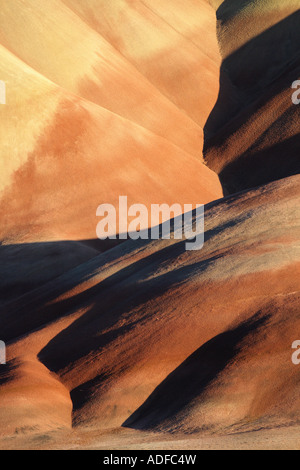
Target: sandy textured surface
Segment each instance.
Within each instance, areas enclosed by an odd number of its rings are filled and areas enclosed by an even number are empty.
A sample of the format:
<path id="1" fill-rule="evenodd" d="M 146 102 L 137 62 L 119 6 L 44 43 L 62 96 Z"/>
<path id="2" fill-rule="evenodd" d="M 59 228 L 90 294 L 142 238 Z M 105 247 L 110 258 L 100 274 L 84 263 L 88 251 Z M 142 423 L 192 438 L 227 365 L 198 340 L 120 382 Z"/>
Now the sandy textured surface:
<path id="1" fill-rule="evenodd" d="M 0 79 L 6 81 L 7 105 L 0 106 L 0 338 L 7 343 L 7 365 L 0 365 L 0 449 L 299 449 L 300 401 L 300 370 L 292 362 L 292 346 L 300 331 L 300 197 L 298 107 L 291 103 L 291 83 L 299 77 L 299 1 L 181 0 L 51 0 L 0 0 Z M 128 204 L 205 204 L 205 244 L 201 251 L 186 251 L 185 240 L 130 240 L 113 247 L 96 241 L 96 208 L 102 203 L 118 205 L 119 195 L 128 195 Z"/>
<path id="2" fill-rule="evenodd" d="M 223 196 L 218 176 L 203 163 L 203 126 L 217 97 L 220 60 L 216 35 L 214 10 L 205 3 L 198 15 L 194 17 L 195 5 L 192 1 L 183 16 L 183 4 L 179 0 L 171 22 L 178 23 L 178 33 L 162 19 L 153 22 L 156 15 L 145 7 L 139 12 L 123 3 L 127 18 L 123 32 L 132 42 L 136 32 L 130 30 L 131 22 L 147 39 L 149 27 L 157 37 L 155 54 L 164 54 L 167 58 L 161 70 L 155 71 L 155 60 L 149 58 L 148 70 L 162 78 L 168 76 L 170 90 L 175 83 L 178 98 L 184 102 L 189 91 L 196 94 L 191 98 L 191 107 L 201 117 L 197 123 L 178 105 L 118 50 L 115 37 L 107 35 L 106 24 L 91 24 L 84 15 L 89 3 L 78 1 L 74 10 L 61 0 L 50 0 L 46 5 L 38 0 L 0 0 L 0 79 L 6 83 L 7 105 L 0 107 L 0 220 L 0 255 L 2 259 L 0 303 L 6 302 L 58 276 L 107 248 L 98 244 L 95 251 L 80 242 L 96 239 L 97 207 L 103 203 L 113 204 L 118 208 L 119 195 L 128 195 L 128 204 L 141 203 L 149 207 L 155 203 L 203 204 Z M 193 31 L 205 31 L 209 23 L 210 34 L 207 38 L 213 58 L 209 61 L 215 64 L 211 78 L 213 85 L 205 103 L 198 92 L 206 86 L 195 86 L 196 77 L 208 80 L 211 72 L 206 69 L 203 52 L 192 42 Z M 91 15 L 101 12 L 100 18 L 105 19 L 104 13 L 118 20 L 115 9 L 123 5 L 119 2 L 91 2 L 88 11 Z M 139 53 L 146 57 L 148 44 L 144 40 Z M 185 74 L 187 82 L 183 87 L 179 72 Z M 160 41 L 165 36 L 166 44 Z M 190 70 L 191 59 L 194 69 Z M 190 51 L 186 56 L 184 48 Z"/>
<path id="3" fill-rule="evenodd" d="M 203 125 L 196 124 L 183 110 L 179 108 L 117 51 L 115 47 L 69 8 L 61 0 L 51 0 L 46 7 L 39 0 L 13 0 L 13 9 L 7 1 L 1 1 L 0 64 L 0 78 L 6 82 L 7 94 L 7 106 L 1 106 L 1 141 L 0 214 L 2 223 L 0 239 L 11 242 L 28 242 L 95 238 L 96 210 L 100 203 L 116 203 L 120 194 L 128 194 L 129 204 L 136 203 L 172 202 L 201 204 L 222 196 L 222 190 L 217 176 L 202 163 L 203 127 L 213 103 L 205 108 L 199 98 L 192 99 L 194 108 L 200 110 Z M 172 74 L 174 83 L 181 83 L 173 68 L 179 68 L 177 53 L 183 49 L 174 41 L 168 40 L 175 52 L 167 50 L 168 62 L 164 67 L 166 73 Z M 217 99 L 219 69 L 216 64 L 213 79 L 215 84 L 212 101 Z M 195 57 L 199 75 L 207 68 Z M 187 84 L 177 94 L 182 97 L 192 87 Z M 217 48 L 216 34 L 211 34 L 213 50 Z M 214 10 L 208 9 L 212 23 L 214 19 Z M 180 71 L 185 59 L 181 56 Z M 186 75 L 193 77 L 193 72 L 186 71 Z M 190 45 L 192 41 L 182 38 Z"/>
<path id="4" fill-rule="evenodd" d="M 9 360 L 0 390 L 2 397 L 0 418 L 2 434 L 15 433 L 18 427 L 41 432 L 67 425 L 67 420 L 79 429 L 87 427 L 106 429 L 123 425 L 137 429 L 197 433 L 254 431 L 263 428 L 296 425 L 299 418 L 299 378 L 291 359 L 291 346 L 299 326 L 299 271 L 300 267 L 299 224 L 299 175 L 295 177 L 208 205 L 206 211 L 206 243 L 202 251 L 187 252 L 183 241 L 132 241 L 96 257 L 60 278 L 10 304 L 2 311 L 0 327 L 3 337 L 10 342 L 8 353 Z M 37 381 L 46 393 L 35 398 Z M 65 392 L 61 394 L 50 392 L 59 385 Z M 6 413 L 9 402 L 12 408 Z"/>
<path id="5" fill-rule="evenodd" d="M 300 172 L 299 151 L 299 108 L 292 103 L 292 83 L 300 78 L 300 63 L 298 49 L 300 34 L 298 26 L 300 17 L 300 0 L 283 1 L 271 0 L 254 2 L 224 1 L 217 10 L 218 24 L 218 37 L 223 60 L 220 72 L 220 89 L 218 99 L 205 126 L 206 140 L 205 156 L 209 167 L 218 173 L 226 193 L 232 193 L 296 174 Z"/>
<path id="6" fill-rule="evenodd" d="M 192 436 L 159 434 L 124 430 L 110 430 L 103 432 L 86 431 L 79 434 L 74 431 L 70 433 L 49 433 L 29 436 L 20 432 L 17 436 L 4 438 L 0 443 L 0 449 L 17 450 L 95 450 L 112 451 L 116 450 L 131 451 L 133 456 L 135 450 L 156 451 L 165 450 L 176 451 L 181 450 L 185 451 L 198 450 L 299 450 L 300 431 L 298 426 L 279 429 L 228 435 L 221 435 L 205 437 L 197 435 Z"/>

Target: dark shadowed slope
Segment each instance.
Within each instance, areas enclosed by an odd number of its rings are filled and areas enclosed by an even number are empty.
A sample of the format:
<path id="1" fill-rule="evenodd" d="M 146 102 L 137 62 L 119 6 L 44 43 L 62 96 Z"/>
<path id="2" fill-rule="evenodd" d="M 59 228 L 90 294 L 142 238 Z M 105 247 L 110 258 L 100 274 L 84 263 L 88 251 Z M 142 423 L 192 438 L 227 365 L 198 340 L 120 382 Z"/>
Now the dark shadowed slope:
<path id="1" fill-rule="evenodd" d="M 73 436 L 84 439 L 85 433 L 137 436 L 140 429 L 154 431 L 192 434 L 202 438 L 203 433 L 228 434 L 267 429 L 300 425 L 299 373 L 291 359 L 293 342 L 298 339 L 300 324 L 299 298 L 300 282 L 300 188 L 297 107 L 291 104 L 290 83 L 299 77 L 298 40 L 299 1 L 289 1 L 151 0 L 50 0 L 43 4 L 38 0 L 14 0 L 14 10 L 6 0 L 0 0 L 0 78 L 7 83 L 7 105 L 1 107 L 0 241 L 2 302 L 0 320 L 1 339 L 7 342 L 7 365 L 0 368 L 0 433 L 3 445 L 21 442 L 14 438 L 21 434 L 28 445 L 53 435 L 53 445 L 61 445 Z M 205 203 L 205 245 L 201 251 L 186 251 L 185 240 L 128 241 L 103 253 L 95 242 L 96 207 L 103 202 L 117 205 L 119 195 L 128 194 L 128 203 Z M 202 164 L 202 129 L 217 97 L 219 68 L 214 15 L 209 3 L 217 9 L 219 42 L 223 58 L 220 95 L 207 125 L 206 160 L 221 178 L 227 192 L 261 185 L 219 200 L 223 193 L 216 173 Z"/>
<path id="2" fill-rule="evenodd" d="M 186 204 L 207 203 L 222 196 L 222 189 L 217 175 L 203 164 L 203 129 L 165 96 L 127 60 L 110 43 L 60 0 L 48 0 L 47 5 L 37 0 L 13 0 L 13 8 L 11 2 L 0 0 L 0 79 L 6 83 L 7 104 L 0 107 L 1 128 L 0 165 L 0 242 L 7 247 L 1 250 L 3 262 L 0 271 L 2 282 L 3 302 L 56 277 L 92 256 L 91 250 L 79 244 L 69 245 L 65 253 L 60 249 L 53 251 L 52 241 L 95 239 L 96 235 L 96 209 L 102 203 L 118 204 L 118 195 L 127 195 L 129 204 L 144 203 L 149 208 L 151 203 Z M 208 108 L 195 103 L 204 124 L 209 112 Z M 217 99 L 218 71 L 217 66 L 211 98 Z M 165 66 L 165 73 L 172 74 L 174 64 L 171 59 Z M 216 44 L 216 35 L 214 29 L 210 36 L 213 51 Z M 177 50 L 176 44 L 170 44 L 169 54 Z M 198 17 L 195 26 L 207 27 Z M 199 63 L 199 70 L 205 71 L 205 64 Z"/>
<path id="3" fill-rule="evenodd" d="M 300 67 L 298 66 L 289 72 L 268 89 L 263 97 L 240 113 L 238 117 L 225 126 L 217 135 L 208 142 L 205 154 L 210 167 L 219 174 L 225 192 L 233 193 L 244 188 L 249 188 L 291 175 L 299 173 L 300 169 L 299 153 L 300 149 L 299 134 L 299 107 L 294 105 L 291 98 L 293 91 L 290 86 L 300 75 Z"/>
<path id="4" fill-rule="evenodd" d="M 60 242 L 48 242 L 8 245 L 4 245 L 0 246 L 0 257 L 1 261 L 0 278 L 0 305 L 20 296 L 25 293 L 39 286 L 96 256 L 99 254 L 99 250 L 80 242 L 73 241 L 73 242 L 64 241 Z"/>
<path id="5" fill-rule="evenodd" d="M 299 68 L 300 64 L 298 51 L 299 37 L 300 2 L 292 1 L 279 6 L 277 1 L 261 2 L 243 2 L 241 9 L 234 10 L 235 2 L 223 2 L 217 13 L 219 20 L 219 39 L 223 57 L 220 80 L 220 92 L 218 101 L 211 114 L 206 126 L 205 158 L 210 168 L 217 172 L 226 191 L 231 193 L 299 173 L 300 168 L 298 126 L 299 128 L 299 110 L 292 102 L 292 83 L 300 77 Z M 239 31 L 236 36 L 233 31 Z"/>

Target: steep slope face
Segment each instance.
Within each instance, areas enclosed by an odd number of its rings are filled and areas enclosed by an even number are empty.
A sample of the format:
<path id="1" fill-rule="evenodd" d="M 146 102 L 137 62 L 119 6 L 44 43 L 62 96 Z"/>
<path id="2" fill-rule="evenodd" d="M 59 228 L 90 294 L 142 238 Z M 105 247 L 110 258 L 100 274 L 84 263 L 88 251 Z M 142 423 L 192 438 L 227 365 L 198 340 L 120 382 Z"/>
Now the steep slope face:
<path id="1" fill-rule="evenodd" d="M 203 203 L 218 197 L 221 191 L 217 176 L 197 160 L 167 141 L 126 120 L 90 103 L 58 90 L 59 102 L 50 120 L 36 140 L 32 151 L 27 153 L 25 162 L 19 166 L 13 174 L 11 182 L 3 191 L 0 203 L 0 216 L 3 223 L 1 230 L 1 237 L 6 243 L 77 239 L 95 239 L 97 225 L 96 210 L 99 204 L 111 203 L 118 209 L 119 195 L 128 195 L 128 204 L 141 203 L 149 207 L 151 203 Z"/>
<path id="2" fill-rule="evenodd" d="M 82 245 L 62 243 L 58 249 L 49 243 L 41 246 L 37 243 L 57 240 L 83 240 L 96 238 L 96 209 L 100 203 L 111 203 L 118 207 L 118 195 L 128 195 L 129 203 L 144 203 L 149 207 L 151 203 L 204 203 L 222 196 L 222 191 L 217 176 L 198 160 L 169 141 L 103 108 L 88 102 L 58 87 L 25 64 L 1 45 L 0 50 L 1 61 L 0 70 L 1 79 L 6 83 L 7 104 L 1 106 L 1 139 L 0 214 L 1 220 L 0 241 L 7 246 L 1 248 L 1 302 L 8 300 L 57 276 L 98 253 Z M 158 107 L 157 112 L 158 121 L 165 118 Z M 22 261 L 17 263 L 14 257 L 16 252 Z M 181 172 L 181 180 L 176 176 Z M 40 272 L 41 265 L 45 268 Z"/>
<path id="3" fill-rule="evenodd" d="M 280 2 L 274 0 L 262 2 L 253 2 L 249 1 L 242 3 L 224 1 L 217 10 L 219 39 L 223 60 L 221 70 L 219 99 L 206 125 L 206 133 L 205 156 L 209 166 L 219 173 L 224 188 L 231 193 L 291 175 L 299 172 L 298 110 L 292 102 L 291 84 L 299 78 L 300 63 L 298 56 L 300 1 Z"/>
<path id="4" fill-rule="evenodd" d="M 50 0 L 46 6 L 37 0 L 14 0 L 14 11 L 9 3 L 1 0 L 0 77 L 7 84 L 7 105 L 1 107 L 0 241 L 2 302 L 26 294 L 1 306 L 0 324 L 1 338 L 7 342 L 7 366 L 0 368 L 0 434 L 28 433 L 91 428 L 98 430 L 126 427 L 188 433 L 205 432 L 229 433 L 300 424 L 299 377 L 291 359 L 291 345 L 297 338 L 300 325 L 299 301 L 300 273 L 299 174 L 206 205 L 205 246 L 200 252 L 186 252 L 184 240 L 130 241 L 99 255 L 96 247 L 79 242 L 61 242 L 95 238 L 97 205 L 107 201 L 117 206 L 119 194 L 128 194 L 128 203 L 198 203 L 211 201 L 222 195 L 217 175 L 202 164 L 198 154 L 199 135 L 217 91 L 218 54 L 213 32 L 202 38 L 204 30 L 215 23 L 209 3 L 218 8 L 219 36 L 223 58 L 220 98 L 205 129 L 210 138 L 206 147 L 206 160 L 220 175 L 227 191 L 235 191 L 299 172 L 297 146 L 297 108 L 292 106 L 287 84 L 300 76 L 295 42 L 298 38 L 298 2 L 253 1 L 149 0 L 140 1 Z M 273 53 L 277 43 L 282 46 L 277 55 Z"/>
<path id="5" fill-rule="evenodd" d="M 6 84 L 7 104 L 0 107 L 1 125 L 0 174 L 0 215 L 1 219 L 0 240 L 5 246 L 1 251 L 3 261 L 0 273 L 3 289 L 2 303 L 57 276 L 98 253 L 80 244 L 61 244 L 57 250 L 49 243 L 41 247 L 40 242 L 95 239 L 98 220 L 95 215 L 99 203 L 110 203 L 118 207 L 118 195 L 127 195 L 129 204 L 144 203 L 192 204 L 205 203 L 222 196 L 222 189 L 217 176 L 202 164 L 203 129 L 173 104 L 127 61 L 112 45 L 60 0 L 50 0 L 46 6 L 37 0 L 5 2 L 0 0 L 1 13 L 0 44 L 0 78 Z M 16 263 L 12 257 L 17 252 L 23 263 Z M 44 261 L 43 273 L 37 274 Z M 203 119 L 207 112 L 203 107 Z"/>
<path id="6" fill-rule="evenodd" d="M 216 21 L 213 9 L 204 1 L 188 0 L 184 2 L 180 0 L 167 1 L 114 0 L 110 1 L 102 0 L 65 0 L 63 2 L 79 14 L 88 24 L 102 35 L 167 97 L 197 123 L 203 127 L 215 102 L 219 88 L 219 74 L 220 60 L 215 27 Z"/>
<path id="7" fill-rule="evenodd" d="M 247 321 L 236 321 L 231 327 L 202 346 L 169 375 L 140 408 L 125 422 L 125 426 L 141 429 L 152 429 L 172 431 L 180 430 L 188 433 L 203 432 L 245 432 L 265 428 L 299 424 L 299 391 L 300 381 L 295 369 L 291 362 L 291 342 L 295 336 L 295 325 L 298 331 L 300 320 L 298 311 L 300 299 L 299 291 L 292 293 L 275 295 L 272 300 L 264 299 L 257 309 L 257 314 Z"/>
<path id="8" fill-rule="evenodd" d="M 268 89 L 263 97 L 240 113 L 238 117 L 222 128 L 220 132 L 207 143 L 205 154 L 209 167 L 219 174 L 225 192 L 233 193 L 243 189 L 253 187 L 278 179 L 299 173 L 300 169 L 299 151 L 300 147 L 299 138 L 299 107 L 293 104 L 291 84 L 300 77 L 300 61 L 298 65 L 287 73 Z"/>
<path id="9" fill-rule="evenodd" d="M 59 0 L 50 0 L 46 6 L 38 0 L 14 0 L 10 2 L 0 0 L 1 14 L 0 43 L 24 62 L 53 82 L 73 93 L 97 104 L 140 125 L 175 144 L 202 160 L 202 128 L 185 115 L 152 85 L 101 36 L 93 30 Z M 216 100 L 218 90 L 214 92 Z"/>
<path id="10" fill-rule="evenodd" d="M 13 175 L 22 165 L 26 163 L 27 157 L 35 148 L 37 138 L 42 134 L 43 130 L 51 121 L 60 100 L 60 95 L 57 93 L 55 85 L 41 76 L 28 66 L 18 59 L 0 44 L 0 76 L 6 87 L 6 105 L 1 105 L 0 109 L 1 121 L 0 131 L 1 143 L 0 151 L 1 155 L 0 163 L 1 167 L 0 186 L 1 195 L 5 189 L 11 185 Z"/>
<path id="11" fill-rule="evenodd" d="M 22 360 L 24 353 L 36 357 L 59 378 L 70 394 L 73 404 L 73 424 L 79 427 L 85 425 L 107 428 L 125 426 L 194 432 L 252 429 L 272 425 L 290 424 L 299 421 L 299 383 L 291 357 L 291 347 L 300 325 L 298 309 L 300 269 L 299 175 L 288 179 L 208 205 L 206 209 L 206 242 L 202 251 L 187 252 L 183 241 L 171 240 L 128 242 L 100 256 L 7 307 L 0 318 L 2 335 L 10 344 L 8 351 L 9 363 Z"/>

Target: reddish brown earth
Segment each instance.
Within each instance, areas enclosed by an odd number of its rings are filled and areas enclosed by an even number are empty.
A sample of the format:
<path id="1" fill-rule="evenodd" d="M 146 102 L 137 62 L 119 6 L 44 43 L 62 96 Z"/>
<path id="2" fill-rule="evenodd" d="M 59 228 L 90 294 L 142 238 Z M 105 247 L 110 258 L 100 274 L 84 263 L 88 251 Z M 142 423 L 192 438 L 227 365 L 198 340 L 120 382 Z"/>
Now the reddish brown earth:
<path id="1" fill-rule="evenodd" d="M 300 320 L 298 309 L 300 272 L 299 221 L 296 216 L 299 205 L 299 176 L 208 205 L 206 209 L 206 242 L 202 251 L 185 252 L 184 241 L 169 241 L 129 242 L 95 258 L 56 280 L 8 305 L 2 312 L 0 326 L 3 337 L 10 342 L 8 350 L 9 364 L 3 375 L 0 421 L 3 434 L 14 433 L 21 423 L 24 431 L 32 429 L 42 433 L 62 427 L 70 430 L 71 422 L 76 430 L 87 427 L 100 430 L 120 426 L 192 433 L 253 431 L 262 428 L 295 425 L 299 419 L 298 375 L 291 360 L 291 345 L 295 338 Z M 37 383 L 45 393 L 36 397 Z M 26 405 L 24 410 L 23 395 L 26 389 Z"/>
<path id="2" fill-rule="evenodd" d="M 300 185 L 298 147 L 298 108 L 291 103 L 291 84 L 297 77 L 298 1 L 279 1 L 132 0 L 52 0 L 43 5 L 37 0 L 12 0 L 14 8 L 0 0 L 0 79 L 7 83 L 7 105 L 1 105 L 0 245 L 0 339 L 7 343 L 7 365 L 0 365 L 0 449 L 98 449 L 160 449 L 299 448 L 299 373 L 292 361 L 292 343 L 299 338 L 300 244 Z M 113 248 L 96 240 L 96 209 L 102 202 L 118 204 L 119 195 L 126 195 L 131 203 L 205 203 L 205 244 L 201 251 L 185 251 L 185 240 L 127 241 Z M 203 134 L 205 139 L 205 166 L 202 154 Z"/>
<path id="3" fill-rule="evenodd" d="M 214 68 L 213 84 L 205 106 L 200 106 L 200 97 L 195 96 L 194 107 L 201 116 L 201 124 L 197 123 L 154 85 L 116 49 L 114 41 L 102 35 L 61 1 L 51 0 L 46 6 L 38 0 L 13 0 L 13 4 L 1 0 L 0 57 L 0 76 L 7 88 L 7 106 L 1 106 L 0 213 L 1 222 L 0 236 L 2 264 L 1 304 L 65 272 L 106 248 L 103 244 L 91 247 L 81 243 L 54 246 L 51 242 L 92 240 L 96 238 L 96 208 L 103 203 L 111 203 L 118 207 L 119 195 L 128 195 L 128 204 L 143 203 L 149 208 L 154 203 L 202 204 L 223 196 L 218 176 L 203 164 L 203 126 L 217 97 L 218 87 L 218 65 Z M 171 59 L 163 66 L 175 83 L 180 83 L 174 69 L 181 70 L 192 54 L 184 58 L 177 42 L 182 42 L 194 51 L 193 63 L 198 75 L 207 76 L 202 60 L 203 54 L 184 34 L 193 33 L 183 23 L 176 42 L 171 34 L 166 52 Z M 205 5 L 206 16 L 196 16 L 192 31 L 215 22 L 214 11 Z M 215 30 L 211 28 L 211 52 L 215 61 L 220 61 Z M 189 73 L 187 64 L 187 81 L 182 94 L 193 88 L 194 72 Z M 162 19 L 157 26 L 156 35 L 164 36 L 164 23 Z M 195 5 L 191 3 L 186 22 L 193 14 Z M 141 15 L 139 29 L 143 28 L 143 15 Z M 129 22 L 133 12 L 128 8 Z M 183 5 L 178 2 L 179 14 Z"/>

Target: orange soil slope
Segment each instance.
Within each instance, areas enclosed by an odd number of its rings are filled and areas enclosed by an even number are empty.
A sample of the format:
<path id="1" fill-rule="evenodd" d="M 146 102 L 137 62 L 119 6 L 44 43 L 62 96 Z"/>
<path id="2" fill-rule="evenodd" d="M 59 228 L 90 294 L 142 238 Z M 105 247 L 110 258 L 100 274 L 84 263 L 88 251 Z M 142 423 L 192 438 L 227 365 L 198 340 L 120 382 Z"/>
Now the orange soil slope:
<path id="1" fill-rule="evenodd" d="M 51 0 L 45 5 L 38 0 L 13 0 L 9 2 L 0 0 L 1 15 L 0 42 L 0 79 L 6 83 L 7 104 L 0 107 L 1 128 L 0 133 L 0 215 L 1 219 L 0 242 L 7 246 L 1 250 L 3 261 L 0 276 L 7 299 L 47 281 L 97 253 L 80 244 L 56 255 L 50 243 L 40 250 L 38 245 L 15 248 L 16 244 L 47 242 L 55 240 L 83 240 L 96 238 L 96 209 L 100 203 L 118 204 L 118 195 L 128 195 L 129 203 L 181 203 L 206 203 L 222 196 L 222 189 L 217 175 L 202 164 L 203 130 L 153 85 L 104 38 L 60 0 Z M 17 251 L 25 269 L 18 270 L 12 258 Z M 206 120 L 209 111 L 200 103 L 194 104 Z M 217 37 L 212 33 L 210 39 L 214 45 Z M 174 69 L 170 60 L 169 67 L 168 74 Z M 44 271 L 40 273 L 40 265 L 44 262 Z M 205 64 L 199 64 L 205 74 Z M 24 281 L 24 270 L 29 272 Z"/>
<path id="2" fill-rule="evenodd" d="M 1 181 L 3 189 L 0 201 L 0 215 L 2 222 L 0 239 L 8 243 L 76 239 L 93 239 L 96 235 L 96 210 L 99 204 L 112 202 L 117 208 L 120 195 L 128 195 L 128 204 L 143 203 L 149 207 L 151 203 L 205 203 L 223 194 L 217 176 L 197 159 L 171 143 L 140 126 L 101 107 L 66 92 L 35 74 L 23 72 L 21 63 L 7 53 L 6 57 L 9 67 L 13 59 L 18 83 L 14 87 L 17 93 L 12 96 L 12 104 L 3 108 L 3 117 L 7 116 L 2 129 L 4 140 L 2 147 L 4 173 Z M 8 151 L 21 93 L 28 103 L 22 132 L 14 137 L 13 155 Z M 38 109 L 42 109 L 41 119 L 36 123 Z M 10 156 L 12 163 L 5 165 Z M 22 102 L 23 113 L 26 104 Z M 17 88 L 22 81 L 21 89 Z"/>
<path id="3" fill-rule="evenodd" d="M 99 204 L 108 203 L 118 206 L 119 195 L 128 195 L 128 204 L 143 203 L 149 207 L 151 203 L 203 203 L 213 200 L 221 194 L 220 184 L 216 175 L 198 160 L 172 144 L 168 140 L 158 137 L 141 127 L 91 103 L 59 91 L 51 103 L 57 102 L 56 108 L 48 113 L 48 121 L 26 155 L 22 151 L 22 157 L 25 161 L 11 174 L 11 182 L 4 190 L 0 201 L 1 237 L 6 243 L 95 238 L 97 221 L 96 210 Z M 24 148 L 24 139 L 30 140 L 30 135 L 16 137 Z M 16 167 L 20 162 L 14 161 Z M 19 149 L 16 143 L 16 154 Z"/>
<path id="4" fill-rule="evenodd" d="M 219 88 L 219 76 L 220 58 L 216 35 L 216 23 L 215 12 L 204 0 L 167 0 L 161 1 L 121 0 L 62 0 L 93 28 L 104 37 L 167 97 L 196 122 L 203 127 L 216 99 Z"/>
<path id="5" fill-rule="evenodd" d="M 202 129 L 164 97 L 108 44 L 103 40 L 65 6 L 54 0 L 47 5 L 49 16 L 45 15 L 40 2 L 24 2 L 14 0 L 14 10 L 5 2 L 2 9 L 0 40 L 16 54 L 0 44 L 0 78 L 6 83 L 7 104 L 0 107 L 1 127 L 0 174 L 0 242 L 7 246 L 0 248 L 1 259 L 1 303 L 43 283 L 99 253 L 81 244 L 63 245 L 56 251 L 50 242 L 42 247 L 27 244 L 57 240 L 86 240 L 96 238 L 96 209 L 100 203 L 118 204 L 118 195 L 128 195 L 130 203 L 194 203 L 205 203 L 221 196 L 222 190 L 217 176 L 202 164 Z M 92 73 L 85 60 L 94 57 L 95 48 L 103 51 L 101 78 L 96 87 L 99 91 L 92 94 L 103 106 L 79 97 L 78 83 L 82 80 L 82 69 Z M 17 252 L 20 260 L 18 264 L 13 258 Z M 47 31 L 39 40 L 40 30 Z M 69 61 L 61 55 L 70 53 Z M 29 30 L 22 28 L 25 20 Z"/>
<path id="6" fill-rule="evenodd" d="M 80 244 L 61 243 L 58 249 L 49 243 L 41 246 L 37 243 L 56 240 L 87 240 L 96 238 L 96 208 L 102 203 L 118 204 L 118 195 L 127 195 L 129 204 L 143 203 L 148 206 L 152 203 L 205 203 L 221 196 L 222 192 L 218 177 L 197 159 L 169 141 L 122 117 L 70 93 L 54 84 L 26 65 L 7 50 L 0 46 L 0 77 L 6 82 L 7 94 L 7 105 L 1 105 L 0 190 L 0 242 L 7 246 L 0 247 L 1 262 L 1 302 L 8 300 L 47 281 L 94 256 L 98 251 Z M 156 109 L 159 120 L 160 109 Z M 18 252 L 18 262 L 14 257 Z"/>
<path id="7" fill-rule="evenodd" d="M 0 43 L 33 68 L 52 81 L 75 94 L 91 101 L 142 126 L 177 145 L 198 158 L 202 159 L 202 128 L 217 97 L 218 89 L 219 64 L 215 66 L 210 81 L 210 87 L 200 92 L 210 94 L 210 104 L 196 96 L 192 104 L 193 110 L 201 116 L 201 127 L 197 124 L 180 109 L 159 91 L 159 87 L 153 85 L 115 49 L 115 43 L 110 44 L 105 38 L 91 27 L 60 0 L 49 0 L 46 5 L 38 0 L 13 0 L 9 2 L 0 0 L 1 16 Z M 184 43 L 191 44 L 179 34 L 177 39 L 169 38 L 163 27 L 164 21 L 157 32 L 161 41 L 166 34 L 168 41 L 167 58 L 160 73 L 161 77 L 172 76 L 178 99 L 185 103 L 186 96 L 193 88 L 201 90 L 201 80 L 191 87 L 196 67 L 198 76 L 206 77 L 208 73 L 206 62 L 201 61 L 200 52 L 196 47 L 193 54 L 194 69 L 184 64 L 190 59 L 190 55 L 185 59 Z M 143 12 L 145 16 L 140 15 L 138 19 L 132 18 L 137 29 L 142 33 L 139 62 L 143 62 L 143 57 L 147 55 L 146 42 L 148 35 L 147 26 L 147 12 Z M 115 2 L 102 2 L 96 1 L 98 15 L 104 19 L 108 4 L 112 6 Z M 209 35 L 212 51 L 217 47 L 215 26 Z M 185 82 L 178 74 L 174 68 L 184 71 Z M 120 27 L 123 23 L 118 22 L 118 35 L 121 35 Z M 128 5 L 129 22 L 131 17 L 131 9 Z M 211 8 L 210 15 L 214 21 L 214 13 Z M 206 27 L 200 21 L 200 30 Z M 135 32 L 132 30 L 132 40 L 135 40 Z M 153 63 L 153 74 L 157 64 Z M 77 1 L 78 5 L 87 3 Z M 117 4 L 123 3 L 119 0 Z"/>
<path id="8" fill-rule="evenodd" d="M 171 240 L 128 242 L 93 259 L 60 278 L 7 306 L 0 318 L 0 326 L 3 338 L 10 341 L 8 351 L 9 369 L 0 388 L 0 396 L 15 406 L 11 416 L 0 413 L 1 433 L 10 433 L 23 422 L 24 405 L 19 398 L 24 393 L 22 385 L 14 387 L 14 377 L 22 376 L 26 383 L 35 372 L 30 367 L 27 373 L 22 372 L 23 363 L 31 360 L 39 371 L 39 380 L 46 384 L 47 368 L 53 372 L 51 387 L 59 380 L 73 402 L 73 427 L 94 426 L 98 429 L 125 426 L 189 432 L 202 431 L 233 431 L 299 423 L 299 379 L 291 360 L 291 346 L 300 327 L 299 302 L 300 246 L 299 206 L 300 198 L 299 175 L 206 206 L 206 242 L 202 251 L 186 252 L 183 241 Z M 69 429 L 70 405 L 64 394 L 48 395 L 48 419 L 45 411 L 35 424 L 39 431 L 63 425 Z M 29 389 L 25 406 L 38 416 L 40 404 L 35 402 Z M 58 410 L 55 417 L 51 412 L 51 408 Z"/>

